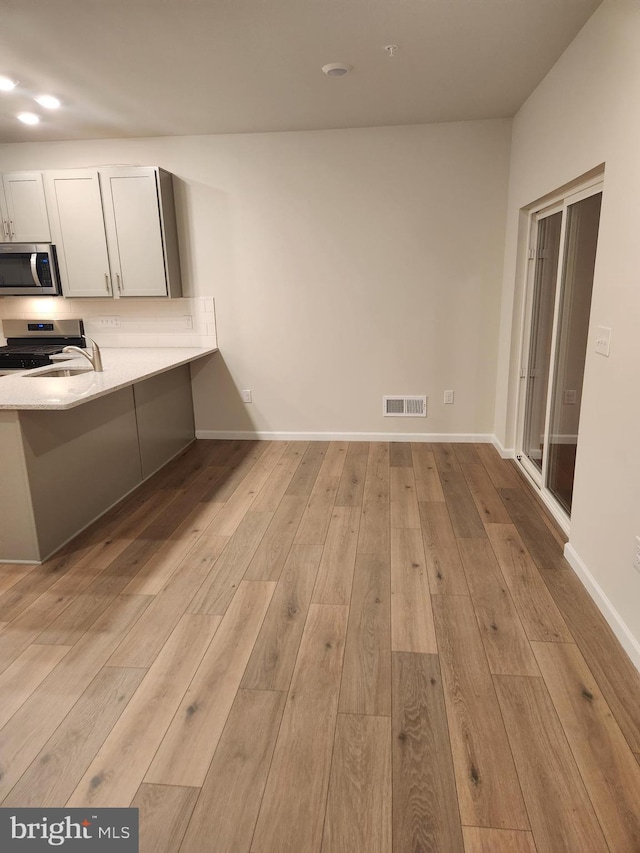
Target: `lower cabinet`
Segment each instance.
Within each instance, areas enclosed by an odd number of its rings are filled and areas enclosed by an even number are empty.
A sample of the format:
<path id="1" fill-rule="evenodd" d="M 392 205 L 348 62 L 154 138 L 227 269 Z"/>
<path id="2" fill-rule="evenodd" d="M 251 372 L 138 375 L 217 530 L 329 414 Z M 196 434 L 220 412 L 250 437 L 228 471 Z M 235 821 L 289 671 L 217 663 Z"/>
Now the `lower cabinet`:
<path id="1" fill-rule="evenodd" d="M 0 511 L 2 515 L 0 538 L 0 562 L 42 561 L 167 462 L 194 439 L 194 427 L 189 365 L 184 365 L 66 411 L 0 411 L 0 444 L 2 448 L 3 478 L 0 484 Z"/>

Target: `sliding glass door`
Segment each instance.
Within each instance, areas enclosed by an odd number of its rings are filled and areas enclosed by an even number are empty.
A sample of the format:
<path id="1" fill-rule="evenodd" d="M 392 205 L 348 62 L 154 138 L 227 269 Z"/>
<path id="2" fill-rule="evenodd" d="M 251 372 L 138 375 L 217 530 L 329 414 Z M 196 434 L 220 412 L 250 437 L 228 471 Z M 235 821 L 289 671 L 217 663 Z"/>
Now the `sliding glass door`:
<path id="1" fill-rule="evenodd" d="M 571 510 L 584 371 L 602 192 L 598 185 L 533 214 L 530 243 L 525 346 L 521 372 L 522 386 L 518 459 L 534 481 L 545 494 L 551 496 L 566 518 L 570 518 Z"/>

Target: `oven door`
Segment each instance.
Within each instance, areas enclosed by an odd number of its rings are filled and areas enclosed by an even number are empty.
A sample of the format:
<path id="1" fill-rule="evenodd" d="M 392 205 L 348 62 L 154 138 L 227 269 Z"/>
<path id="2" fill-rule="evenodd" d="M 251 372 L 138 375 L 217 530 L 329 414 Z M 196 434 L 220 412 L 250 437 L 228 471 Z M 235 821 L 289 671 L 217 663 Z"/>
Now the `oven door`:
<path id="1" fill-rule="evenodd" d="M 49 244 L 12 244 L 0 246 L 0 296 L 11 295 L 25 296 L 40 295 L 47 296 L 60 295 L 55 247 Z"/>

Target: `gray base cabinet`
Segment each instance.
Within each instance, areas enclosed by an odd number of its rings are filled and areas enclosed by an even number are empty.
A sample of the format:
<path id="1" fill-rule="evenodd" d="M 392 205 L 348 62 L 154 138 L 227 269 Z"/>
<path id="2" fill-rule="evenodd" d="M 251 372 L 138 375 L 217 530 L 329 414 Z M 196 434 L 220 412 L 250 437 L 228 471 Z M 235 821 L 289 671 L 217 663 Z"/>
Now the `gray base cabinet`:
<path id="1" fill-rule="evenodd" d="M 40 562 L 50 555 L 188 445 L 194 439 L 194 427 L 189 365 L 185 365 L 66 411 L 0 411 L 0 440 L 4 449 L 3 476 L 0 486 L 0 562 Z"/>

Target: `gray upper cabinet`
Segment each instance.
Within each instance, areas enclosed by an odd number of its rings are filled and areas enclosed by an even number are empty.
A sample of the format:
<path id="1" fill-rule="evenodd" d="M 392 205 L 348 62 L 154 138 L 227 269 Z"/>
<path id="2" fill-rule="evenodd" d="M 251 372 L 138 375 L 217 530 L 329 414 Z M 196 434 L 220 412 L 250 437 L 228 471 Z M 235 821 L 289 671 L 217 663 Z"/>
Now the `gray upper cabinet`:
<path id="1" fill-rule="evenodd" d="M 42 174 L 38 172 L 17 172 L 4 174 L 2 178 L 2 189 L 0 193 L 0 213 L 2 218 L 0 242 L 30 243 L 49 242 L 51 238 L 45 198 Z"/>
<path id="2" fill-rule="evenodd" d="M 171 175 L 155 167 L 106 167 L 93 170 L 84 169 L 49 172 L 44 175 L 64 294 L 68 297 L 175 297 L 181 295 L 180 269 L 172 181 Z"/>

